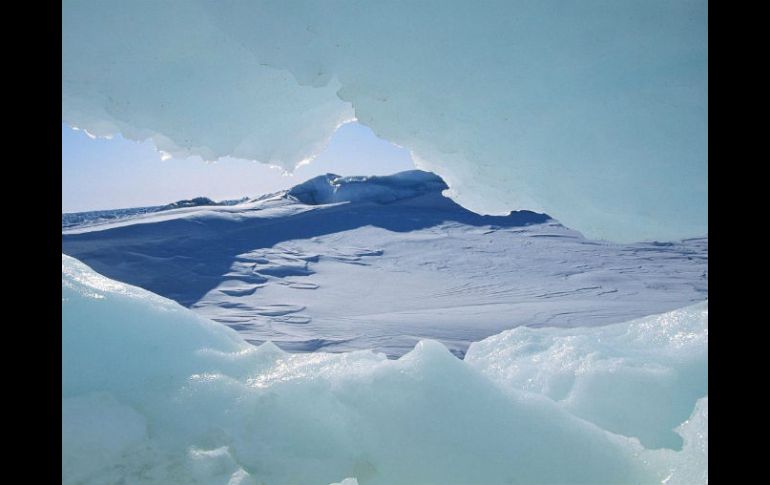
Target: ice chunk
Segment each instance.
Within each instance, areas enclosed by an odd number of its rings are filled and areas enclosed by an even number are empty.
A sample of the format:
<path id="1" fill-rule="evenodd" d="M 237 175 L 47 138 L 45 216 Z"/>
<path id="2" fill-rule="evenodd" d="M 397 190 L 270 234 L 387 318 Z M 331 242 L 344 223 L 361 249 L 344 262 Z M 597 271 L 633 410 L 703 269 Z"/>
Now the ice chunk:
<path id="1" fill-rule="evenodd" d="M 546 395 L 573 413 L 616 433 L 636 437 L 648 448 L 682 448 L 682 439 L 673 429 L 688 418 L 697 400 L 708 393 L 707 350 L 708 328 L 708 306 L 705 302 L 676 311 L 619 324 L 595 328 L 540 328 L 518 327 L 469 346 L 465 361 L 504 387 Z"/>
<path id="2" fill-rule="evenodd" d="M 502 214 L 518 208 L 545 212 L 590 236 L 629 241 L 651 238 L 666 240 L 705 235 L 707 224 L 707 1 L 614 1 L 592 0 L 569 3 L 536 0 L 381 2 L 254 1 L 226 3 L 203 0 L 151 1 L 68 0 L 63 3 L 62 119 L 99 137 L 118 132 L 131 139 L 153 139 L 159 150 L 175 156 L 197 154 L 208 160 L 231 155 L 291 168 L 314 157 L 339 124 L 355 118 L 382 137 L 411 150 L 419 167 L 437 172 L 447 181 L 457 202 L 477 212 Z"/>
<path id="3" fill-rule="evenodd" d="M 115 474 L 109 478 L 101 473 L 107 463 L 116 469 L 129 451 L 140 447 L 147 441 L 146 419 L 131 407 L 117 402 L 111 394 L 103 392 L 95 392 L 62 399 L 62 476 L 62 483 L 88 483 L 90 477 L 95 474 L 100 474 L 105 483 L 119 483 L 120 477 Z"/>
<path id="4" fill-rule="evenodd" d="M 421 341 L 412 352 L 395 361 L 365 350 L 341 354 L 287 354 L 270 343 L 256 348 L 241 340 L 233 330 L 205 319 L 172 302 L 151 293 L 104 278 L 76 260 L 62 256 L 62 419 L 63 483 L 202 484 L 330 484 L 342 477 L 355 477 L 361 484 L 426 483 L 459 484 L 477 483 L 566 484 L 659 483 L 670 476 L 695 484 L 704 476 L 701 431 L 705 421 L 701 407 L 681 430 L 686 439 L 684 451 L 645 450 L 636 440 L 608 432 L 542 395 L 503 388 L 435 341 Z M 498 366 L 516 365 L 502 355 Z M 649 345 L 668 345 L 654 340 Z"/>
<path id="5" fill-rule="evenodd" d="M 673 464 L 671 474 L 663 481 L 664 485 L 685 485 L 689 483 L 708 484 L 708 397 L 699 400 L 690 418 L 675 430 L 684 438 L 684 446 L 680 456 L 670 456 Z M 669 455 L 670 452 L 662 452 Z"/>

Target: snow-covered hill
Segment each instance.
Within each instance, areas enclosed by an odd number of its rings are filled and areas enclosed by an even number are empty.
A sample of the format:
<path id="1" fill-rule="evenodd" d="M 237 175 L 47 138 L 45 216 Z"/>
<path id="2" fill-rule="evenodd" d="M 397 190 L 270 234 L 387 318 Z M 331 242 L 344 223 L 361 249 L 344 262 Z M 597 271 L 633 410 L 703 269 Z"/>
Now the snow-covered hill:
<path id="1" fill-rule="evenodd" d="M 507 216 L 482 216 L 468 211 L 442 195 L 445 183 L 429 172 L 411 171 L 384 177 L 341 177 L 330 174 L 309 180 L 290 190 L 229 206 L 199 206 L 135 215 L 95 226 L 83 225 L 63 229 L 62 250 L 110 278 L 136 285 L 176 301 L 209 318 L 232 327 L 253 344 L 271 340 L 284 349 L 293 351 L 373 349 L 395 357 L 405 354 L 422 338 L 438 339 L 457 355 L 463 355 L 469 344 L 516 326 L 588 326 L 608 324 L 675 309 L 707 299 L 707 238 L 665 243 L 617 244 L 590 240 L 543 214 L 519 210 Z"/>

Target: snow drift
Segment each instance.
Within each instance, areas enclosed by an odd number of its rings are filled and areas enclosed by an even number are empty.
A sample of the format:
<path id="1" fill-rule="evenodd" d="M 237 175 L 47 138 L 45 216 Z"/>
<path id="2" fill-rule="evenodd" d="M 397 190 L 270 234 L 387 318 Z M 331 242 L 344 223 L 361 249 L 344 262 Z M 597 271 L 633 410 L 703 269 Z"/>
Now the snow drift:
<path id="1" fill-rule="evenodd" d="M 250 343 L 260 344 L 269 340 L 286 351 L 376 350 L 395 358 L 411 351 L 420 339 L 436 339 L 460 357 L 470 344 L 519 325 L 568 327 L 604 325 L 673 310 L 706 299 L 708 290 L 708 239 L 697 239 L 668 243 L 614 244 L 587 239 L 544 214 L 521 210 L 504 216 L 482 216 L 469 211 L 441 194 L 447 185 L 437 175 L 416 170 L 380 177 L 341 177 L 330 174 L 313 178 L 290 189 L 232 206 L 199 206 L 136 214 L 127 209 L 113 221 L 101 213 L 63 231 L 61 251 L 80 260 L 107 277 L 141 287 L 193 309 L 201 315 L 234 328 Z"/>
<path id="2" fill-rule="evenodd" d="M 472 359 L 461 361 L 436 342 L 424 341 L 397 361 L 371 352 L 287 354 L 271 344 L 253 347 L 228 328 L 210 321 L 162 297 L 100 276 L 78 261 L 62 255 L 63 354 L 62 367 L 63 484 L 131 483 L 136 484 L 328 484 L 333 482 L 369 484 L 531 484 L 707 483 L 707 399 L 685 391 L 668 393 L 677 410 L 689 408 L 693 413 L 676 431 L 684 440 L 682 451 L 645 449 L 636 438 L 638 428 L 603 430 L 603 422 L 593 419 L 590 401 L 575 407 L 558 402 L 560 395 L 544 382 L 561 379 L 575 369 L 556 372 L 560 354 L 547 349 L 576 339 L 555 329 L 530 330 L 542 338 L 542 370 L 535 385 L 526 385 L 533 349 L 522 349 L 516 331 L 474 346 Z M 668 379 L 688 366 L 699 367 L 695 374 L 702 375 L 707 332 L 707 304 L 698 305 L 625 325 L 585 330 L 574 347 L 574 359 L 584 359 L 573 387 L 602 377 L 610 363 L 620 375 L 645 374 L 644 379 L 633 378 L 614 403 L 632 418 L 641 411 L 632 401 L 647 394 L 651 384 L 665 393 Z M 641 420 L 651 424 L 652 441 L 667 441 L 670 421 L 647 412 Z M 612 358 L 605 356 L 605 338 L 621 344 Z"/>
<path id="3" fill-rule="evenodd" d="M 340 202 L 357 202 L 362 201 L 376 203 L 387 203 L 434 193 L 440 193 L 448 187 L 441 178 L 432 173 L 418 170 L 413 170 L 386 176 L 363 176 L 343 177 L 333 174 L 315 177 L 290 189 L 287 195 L 302 203 L 312 205 L 330 204 Z"/>
<path id="4" fill-rule="evenodd" d="M 356 2 L 352 1 L 177 1 L 67 0 L 63 2 L 62 120 L 98 136 L 120 133 L 131 139 L 152 139 L 160 150 L 174 156 L 199 155 L 208 160 L 230 155 L 291 168 L 312 158 L 341 123 L 355 119 L 373 129 L 378 135 L 410 149 L 419 166 L 441 174 L 462 206 L 481 213 L 503 213 L 522 208 L 545 212 L 588 235 L 625 241 L 646 239 L 671 240 L 707 233 L 707 2 L 703 0 L 672 1 L 598 0 L 571 2 L 533 0 Z"/>

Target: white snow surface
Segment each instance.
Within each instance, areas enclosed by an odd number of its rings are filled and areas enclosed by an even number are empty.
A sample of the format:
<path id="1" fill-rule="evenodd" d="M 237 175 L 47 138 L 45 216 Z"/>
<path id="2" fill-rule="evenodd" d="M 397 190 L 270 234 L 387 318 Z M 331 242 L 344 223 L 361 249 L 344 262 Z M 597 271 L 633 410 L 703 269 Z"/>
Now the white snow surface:
<path id="1" fill-rule="evenodd" d="M 344 353 L 286 353 L 269 343 L 256 347 L 246 343 L 236 332 L 150 292 L 103 277 L 71 257 L 62 254 L 62 481 L 63 485 L 121 483 L 164 485 L 327 484 L 363 485 L 482 484 L 707 484 L 708 400 L 705 387 L 694 393 L 667 385 L 672 376 L 689 375 L 704 385 L 708 321 L 706 302 L 628 323 L 580 330 L 548 328 L 514 330 L 474 345 L 465 361 L 456 358 L 439 342 L 424 340 L 397 361 L 367 350 Z M 666 441 L 671 433 L 668 414 L 657 415 L 634 404 L 637 399 L 649 403 L 648 392 L 667 393 L 673 408 L 692 410 L 674 432 L 683 439 L 682 447 L 648 449 L 644 440 Z M 635 428 L 608 430 L 594 416 L 609 406 L 624 407 L 628 420 L 651 425 L 640 443 Z M 596 393 L 595 405 L 570 406 L 557 388 Z M 630 380 L 615 396 L 611 386 L 591 386 L 591 381 L 604 380 L 608 368 Z M 552 348 L 571 348 L 566 359 Z M 572 384 L 553 386 L 573 373 Z M 534 355 L 542 364 L 532 370 Z M 538 382 L 527 385 L 527 373 Z"/>
<path id="2" fill-rule="evenodd" d="M 286 191 L 232 206 L 186 208 L 129 217 L 117 221 L 65 229 L 62 242 L 63 252 L 81 260 L 108 277 L 136 285 L 176 301 L 206 317 L 236 329 L 247 340 L 258 345 L 269 340 L 288 351 L 345 351 L 370 348 L 395 358 L 411 350 L 421 338 L 438 340 L 460 357 L 471 343 L 520 325 L 573 327 L 605 325 L 674 309 L 707 299 L 707 238 L 668 243 L 615 244 L 588 239 L 543 214 L 523 211 L 504 216 L 479 216 L 441 195 L 446 186 L 435 174 L 413 171 L 384 177 L 320 176 Z"/>
<path id="3" fill-rule="evenodd" d="M 707 111 L 708 57 L 706 0 L 589 0 L 566 2 L 555 0 L 426 0 L 422 1 L 284 0 L 219 1 L 207 0 L 64 0 L 62 11 L 62 120 L 97 137 L 118 133 L 132 140 L 150 139 L 169 156 L 199 155 L 208 161 L 229 155 L 291 168 L 314 157 L 341 123 L 356 119 L 382 137 L 411 150 L 418 167 L 438 172 L 450 185 L 453 198 L 478 213 L 500 214 L 524 208 L 546 212 L 588 235 L 616 241 L 671 240 L 707 233 Z"/>

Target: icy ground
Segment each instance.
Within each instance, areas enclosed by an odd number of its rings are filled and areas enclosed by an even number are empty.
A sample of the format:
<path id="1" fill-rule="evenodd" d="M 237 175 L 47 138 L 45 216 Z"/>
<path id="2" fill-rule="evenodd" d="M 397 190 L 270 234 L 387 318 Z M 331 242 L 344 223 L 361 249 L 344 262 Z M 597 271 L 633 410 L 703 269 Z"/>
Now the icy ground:
<path id="1" fill-rule="evenodd" d="M 206 319 L 166 298 L 98 275 L 82 263 L 62 255 L 62 484 L 203 485 L 325 485 L 350 476 L 345 485 L 512 485 L 611 485 L 628 484 L 705 485 L 708 481 L 708 306 L 704 302 L 671 312 L 613 325 L 578 329 L 520 327 L 472 344 L 464 361 L 453 357 L 439 342 L 424 340 L 396 361 L 366 350 L 342 353 L 286 353 L 271 344 L 250 346 L 233 330 Z"/>
<path id="2" fill-rule="evenodd" d="M 237 330 L 248 342 L 258 344 L 271 340 L 284 350 L 299 351 L 372 349 L 396 358 L 413 349 L 417 341 L 427 338 L 440 341 L 457 355 L 463 356 L 470 343 L 521 325 L 566 327 L 604 325 L 680 308 L 707 299 L 708 238 L 661 243 L 616 244 L 588 239 L 545 215 L 521 210 L 506 216 L 481 216 L 466 210 L 441 194 L 447 185 L 432 173 L 413 171 L 386 177 L 318 177 L 289 190 L 230 206 L 195 207 L 132 215 L 115 221 L 63 228 L 62 251 L 82 261 L 101 274 L 157 293 Z"/>

